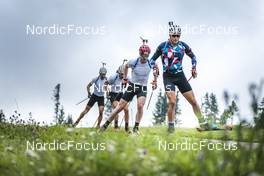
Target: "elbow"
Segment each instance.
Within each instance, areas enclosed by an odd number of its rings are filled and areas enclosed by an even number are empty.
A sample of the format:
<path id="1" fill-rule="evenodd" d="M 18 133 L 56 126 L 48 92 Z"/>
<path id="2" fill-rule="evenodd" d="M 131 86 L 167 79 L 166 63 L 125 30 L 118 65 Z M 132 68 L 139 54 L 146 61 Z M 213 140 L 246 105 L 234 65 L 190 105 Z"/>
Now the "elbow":
<path id="1" fill-rule="evenodd" d="M 91 84 L 89 84 L 86 86 L 87 90 L 89 90 L 91 86 Z"/>

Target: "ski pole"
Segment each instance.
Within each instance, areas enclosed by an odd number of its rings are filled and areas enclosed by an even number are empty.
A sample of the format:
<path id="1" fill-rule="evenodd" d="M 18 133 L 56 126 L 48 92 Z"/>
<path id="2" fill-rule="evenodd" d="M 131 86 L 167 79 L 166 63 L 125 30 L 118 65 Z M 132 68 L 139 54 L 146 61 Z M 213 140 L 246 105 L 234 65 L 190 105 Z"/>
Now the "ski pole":
<path id="1" fill-rule="evenodd" d="M 121 126 L 125 117 L 123 117 L 120 124 L 120 129 L 121 127 Z"/>
<path id="2" fill-rule="evenodd" d="M 82 103 L 88 99 L 90 98 L 88 97 L 86 97 L 86 98 L 75 104 L 78 105 Z"/>
<path id="3" fill-rule="evenodd" d="M 95 126 L 98 120 L 98 118 L 97 118 L 93 125 L 93 128 L 95 128 Z M 106 103 L 103 105 L 106 106 L 110 99 L 107 99 Z"/>
<path id="4" fill-rule="evenodd" d="M 150 98 L 148 102 L 147 109 L 147 111 L 150 104 L 150 100 L 151 102 L 152 96 L 154 91 L 152 90 Z"/>
<path id="5" fill-rule="evenodd" d="M 187 81 L 189 82 L 193 77 L 192 75 Z"/>
<path id="6" fill-rule="evenodd" d="M 110 99 L 111 98 L 107 98 L 107 100 L 105 104 L 103 105 L 106 106 L 107 105 Z"/>
<path id="7" fill-rule="evenodd" d="M 192 75 L 187 81 L 189 82 L 193 77 Z M 177 90 L 177 95 L 179 92 L 179 90 Z"/>
<path id="8" fill-rule="evenodd" d="M 98 120 L 98 117 L 94 123 L 92 128 L 95 128 L 95 126 Z"/>
<path id="9" fill-rule="evenodd" d="M 120 126 L 121 127 L 125 117 L 124 115 L 121 121 Z M 130 102 L 129 103 L 125 106 L 129 106 Z"/>

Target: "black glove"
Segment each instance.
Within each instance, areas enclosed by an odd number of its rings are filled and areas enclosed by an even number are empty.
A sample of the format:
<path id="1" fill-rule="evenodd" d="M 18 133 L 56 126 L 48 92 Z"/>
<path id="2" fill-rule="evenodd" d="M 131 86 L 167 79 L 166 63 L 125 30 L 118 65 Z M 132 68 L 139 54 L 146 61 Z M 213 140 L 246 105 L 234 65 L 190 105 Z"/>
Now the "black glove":
<path id="1" fill-rule="evenodd" d="M 88 93 L 88 98 L 92 97 L 91 96 L 91 93 L 89 91 Z"/>
<path id="2" fill-rule="evenodd" d="M 197 73 L 196 68 L 192 68 L 191 72 L 194 79 L 195 78 L 197 77 Z"/>

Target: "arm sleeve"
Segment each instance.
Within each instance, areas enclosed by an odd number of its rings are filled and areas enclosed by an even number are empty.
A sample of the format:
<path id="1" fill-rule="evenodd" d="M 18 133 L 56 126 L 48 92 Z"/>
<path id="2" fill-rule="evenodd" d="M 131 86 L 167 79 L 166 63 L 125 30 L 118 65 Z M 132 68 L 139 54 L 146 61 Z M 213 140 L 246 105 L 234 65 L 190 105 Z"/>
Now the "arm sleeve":
<path id="1" fill-rule="evenodd" d="M 98 77 L 96 77 L 92 79 L 90 83 L 92 84 L 95 83 L 95 82 L 97 78 Z"/>
<path id="2" fill-rule="evenodd" d="M 158 77 L 159 75 L 159 69 L 157 64 L 156 64 L 152 66 L 153 74 L 154 77 Z"/>
<path id="3" fill-rule="evenodd" d="M 133 68 L 135 64 L 137 59 L 132 59 L 128 61 L 127 64 L 129 68 Z"/>
<path id="4" fill-rule="evenodd" d="M 155 65 L 155 61 L 160 57 L 162 53 L 161 48 L 162 50 L 162 45 L 163 43 L 159 45 L 156 50 L 154 54 L 151 58 L 150 61 L 151 65 Z"/>
<path id="5" fill-rule="evenodd" d="M 115 75 L 111 75 L 113 76 L 110 76 L 107 80 L 110 85 L 112 85 L 114 82 Z"/>
<path id="6" fill-rule="evenodd" d="M 183 41 L 183 44 L 185 48 L 185 52 L 191 59 L 192 64 L 192 68 L 196 68 L 197 62 L 196 57 L 189 46 L 185 43 Z"/>

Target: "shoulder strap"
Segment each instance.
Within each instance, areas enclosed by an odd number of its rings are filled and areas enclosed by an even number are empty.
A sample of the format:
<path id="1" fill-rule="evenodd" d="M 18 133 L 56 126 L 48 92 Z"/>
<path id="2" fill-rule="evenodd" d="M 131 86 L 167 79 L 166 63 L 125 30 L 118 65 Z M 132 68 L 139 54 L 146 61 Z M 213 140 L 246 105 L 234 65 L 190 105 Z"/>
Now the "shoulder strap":
<path id="1" fill-rule="evenodd" d="M 134 65 L 134 69 L 138 63 L 139 59 L 138 57 Z"/>
<path id="2" fill-rule="evenodd" d="M 95 85 L 99 79 L 99 75 L 95 81 Z"/>
<path id="3" fill-rule="evenodd" d="M 152 67 L 149 60 L 147 60 L 149 67 L 152 68 Z"/>
<path id="4" fill-rule="evenodd" d="M 134 63 L 134 68 L 135 68 L 139 61 L 139 58 L 137 58 L 135 65 Z M 152 68 L 149 60 L 147 60 L 149 67 Z"/>
<path id="5" fill-rule="evenodd" d="M 117 74 L 114 80 L 114 83 L 118 78 L 118 74 Z"/>

